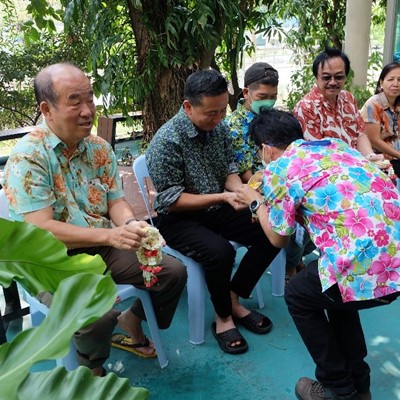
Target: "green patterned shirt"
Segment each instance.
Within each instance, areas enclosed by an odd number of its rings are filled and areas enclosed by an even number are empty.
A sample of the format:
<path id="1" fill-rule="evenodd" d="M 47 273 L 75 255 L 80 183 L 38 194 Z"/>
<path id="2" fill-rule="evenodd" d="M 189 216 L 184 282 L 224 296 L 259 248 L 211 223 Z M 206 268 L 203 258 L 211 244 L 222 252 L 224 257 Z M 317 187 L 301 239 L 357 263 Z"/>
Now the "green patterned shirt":
<path id="1" fill-rule="evenodd" d="M 194 194 L 207 194 L 220 193 L 224 191 L 226 179 L 229 174 L 237 173 L 237 168 L 235 163 L 229 129 L 223 120 L 214 130 L 209 132 L 199 131 L 190 120 L 182 107 L 179 112 L 159 129 L 153 138 L 146 152 L 146 160 L 150 175 L 157 191 L 154 208 L 161 213 L 166 213 L 168 207 L 176 201 L 183 192 Z M 214 205 L 213 209 L 220 207 Z"/>
<path id="2" fill-rule="evenodd" d="M 23 221 L 23 214 L 39 210 L 51 206 L 54 213 L 54 219 L 82 227 L 110 228 L 111 224 L 108 218 L 108 201 L 124 197 L 115 157 L 111 146 L 105 141 L 99 137 L 91 135 L 80 142 L 73 155 L 69 159 L 66 144 L 55 135 L 45 123 L 42 126 L 21 138 L 12 151 L 5 168 L 3 185 L 10 203 L 10 215 L 13 220 Z"/>

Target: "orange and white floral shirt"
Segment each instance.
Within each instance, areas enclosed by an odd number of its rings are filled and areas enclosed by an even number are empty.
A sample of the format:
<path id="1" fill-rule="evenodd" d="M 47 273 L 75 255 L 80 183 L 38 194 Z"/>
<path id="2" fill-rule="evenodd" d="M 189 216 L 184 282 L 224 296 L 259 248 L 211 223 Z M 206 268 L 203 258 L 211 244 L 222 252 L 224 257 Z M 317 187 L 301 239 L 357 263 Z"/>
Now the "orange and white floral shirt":
<path id="1" fill-rule="evenodd" d="M 358 137 L 366 133 L 365 125 L 357 106 L 354 96 L 349 92 L 344 90 L 340 91 L 337 98 L 336 107 L 333 107 L 322 94 L 316 85 L 312 90 L 298 102 L 293 111 L 293 113 L 301 124 L 305 140 L 320 140 L 326 138 L 337 138 L 343 140 L 352 148 L 356 148 Z"/>
<path id="2" fill-rule="evenodd" d="M 92 135 L 82 140 L 73 155 L 68 159 L 67 146 L 53 133 L 47 125 L 43 125 L 21 138 L 13 149 L 5 167 L 3 184 L 10 206 L 10 215 L 13 220 L 23 221 L 23 214 L 52 206 L 54 213 L 54 219 L 82 227 L 110 228 L 111 224 L 107 216 L 108 210 L 108 201 L 118 199 L 124 196 L 120 179 L 117 168 L 116 158 L 110 145 L 102 138 Z"/>

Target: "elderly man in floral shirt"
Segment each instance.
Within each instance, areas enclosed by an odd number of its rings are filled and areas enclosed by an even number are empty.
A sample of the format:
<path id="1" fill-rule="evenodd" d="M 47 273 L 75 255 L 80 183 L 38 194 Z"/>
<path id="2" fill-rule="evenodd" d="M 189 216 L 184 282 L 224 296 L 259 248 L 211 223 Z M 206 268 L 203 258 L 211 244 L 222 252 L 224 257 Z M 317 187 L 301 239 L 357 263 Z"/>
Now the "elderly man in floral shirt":
<path id="1" fill-rule="evenodd" d="M 42 125 L 23 137 L 12 150 L 5 169 L 4 186 L 10 205 L 10 214 L 14 220 L 29 222 L 49 231 L 67 246 L 69 255 L 84 253 L 101 256 L 115 282 L 129 284 L 149 291 L 159 327 L 166 330 L 170 325 L 186 281 L 186 271 L 182 264 L 174 258 L 164 255 L 161 265 L 165 266 L 157 275 L 157 283 L 148 288 L 136 252 L 148 236 L 149 223 L 136 220 L 131 205 L 125 200 L 114 152 L 107 142 L 91 133 L 95 114 L 94 96 L 89 78 L 77 67 L 68 63 L 59 63 L 48 66 L 38 73 L 34 85 L 37 101 L 45 120 Z M 123 312 L 114 309 L 92 324 L 85 327 L 74 335 L 79 364 L 90 368 L 94 375 L 105 375 L 103 365 L 109 356 L 113 329 L 117 324 L 127 335 L 118 334 L 117 346 L 145 358 L 157 357 L 154 347 L 142 330 L 142 321 L 146 318 L 140 300 L 136 299 L 134 303 Z M 49 305 L 51 297 L 42 295 L 41 301 Z"/>
<path id="2" fill-rule="evenodd" d="M 400 272 L 400 201 L 399 194 L 390 179 L 380 169 L 342 141 L 334 138 L 309 142 L 302 140 L 302 131 L 298 122 L 292 114 L 276 110 L 269 110 L 254 119 L 249 131 L 259 148 L 260 157 L 269 164 L 265 172 L 264 198 L 245 184 L 239 192 L 239 199 L 248 203 L 259 201 L 266 204 L 256 211 L 262 226 L 271 243 L 281 246 L 288 242 L 297 221 L 305 227 L 321 254 L 320 259 L 310 264 L 290 281 L 285 296 L 289 311 L 306 346 L 316 364 L 317 381 L 307 378 L 301 378 L 296 385 L 296 396 L 302 400 L 371 400 L 370 385 L 370 369 L 365 360 L 367 351 L 358 311 L 364 309 L 390 303 L 399 296 Z"/>

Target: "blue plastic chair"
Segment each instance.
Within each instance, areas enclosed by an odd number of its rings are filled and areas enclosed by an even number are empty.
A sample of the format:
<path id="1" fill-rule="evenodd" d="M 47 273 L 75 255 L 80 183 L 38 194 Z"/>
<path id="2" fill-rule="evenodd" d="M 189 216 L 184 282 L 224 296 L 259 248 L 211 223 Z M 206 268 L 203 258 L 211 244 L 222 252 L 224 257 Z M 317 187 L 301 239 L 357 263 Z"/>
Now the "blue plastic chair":
<path id="1" fill-rule="evenodd" d="M 162 369 L 168 365 L 168 361 L 166 353 L 163 347 L 159 331 L 150 296 L 148 291 L 139 289 L 131 285 L 125 284 L 119 284 L 117 287 L 118 302 L 133 297 L 139 297 L 142 302 L 149 328 L 150 334 L 157 352 L 158 361 Z M 36 297 L 30 295 L 27 291 L 22 288 L 22 294 L 25 300 L 29 305 L 31 314 L 32 326 L 38 326 L 48 314 L 49 308 L 38 300 Z M 71 340 L 70 348 L 70 352 L 64 357 L 56 360 L 57 366 L 63 366 L 68 370 L 72 370 L 78 367 L 78 363 L 76 353 L 76 348 Z"/>
<path id="2" fill-rule="evenodd" d="M 205 306 L 206 286 L 203 267 L 197 262 L 191 258 L 168 246 L 164 246 L 162 251 L 180 260 L 187 268 L 188 278 L 187 282 L 188 304 L 189 332 L 189 341 L 193 344 L 200 344 L 204 342 L 205 322 Z M 152 215 L 153 208 L 150 202 L 149 187 L 146 180 L 151 181 L 146 162 L 145 155 L 141 155 L 133 161 L 133 171 L 140 189 L 150 222 L 153 224 Z M 284 294 L 285 278 L 285 252 L 283 249 L 276 257 L 269 268 L 272 273 L 272 293 L 276 296 L 281 296 Z M 258 282 L 255 288 L 260 309 L 264 307 L 264 302 L 260 282 Z M 235 242 L 231 242 L 232 246 L 236 249 L 245 246 Z"/>
<path id="3" fill-rule="evenodd" d="M 141 300 L 146 317 L 151 337 L 154 343 L 155 348 L 157 352 L 158 361 L 161 368 L 165 368 L 168 364 L 168 359 L 164 347 L 163 347 L 157 322 L 154 311 L 149 292 L 146 290 L 139 289 L 131 285 L 125 284 L 117 284 L 117 290 L 118 302 L 133 297 L 137 297 Z M 48 314 L 49 308 L 35 297 L 30 295 L 25 289 L 20 287 L 22 295 L 30 307 L 32 326 L 38 326 Z M 76 354 L 76 348 L 71 340 L 70 352 L 64 357 L 55 361 L 58 366 L 63 366 L 68 370 L 74 370 L 78 365 Z M 4 189 L 0 189 L 0 216 L 9 220 L 8 204 Z"/>

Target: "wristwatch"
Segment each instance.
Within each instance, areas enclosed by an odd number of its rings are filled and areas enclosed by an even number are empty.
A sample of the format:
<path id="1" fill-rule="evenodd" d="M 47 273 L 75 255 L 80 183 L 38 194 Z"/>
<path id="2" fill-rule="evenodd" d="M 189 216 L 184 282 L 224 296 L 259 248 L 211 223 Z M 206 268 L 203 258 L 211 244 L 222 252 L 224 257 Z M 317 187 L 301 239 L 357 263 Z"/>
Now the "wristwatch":
<path id="1" fill-rule="evenodd" d="M 249 208 L 252 213 L 252 214 L 256 214 L 257 211 L 259 207 L 263 204 L 262 202 L 258 200 L 255 200 L 250 203 Z"/>

